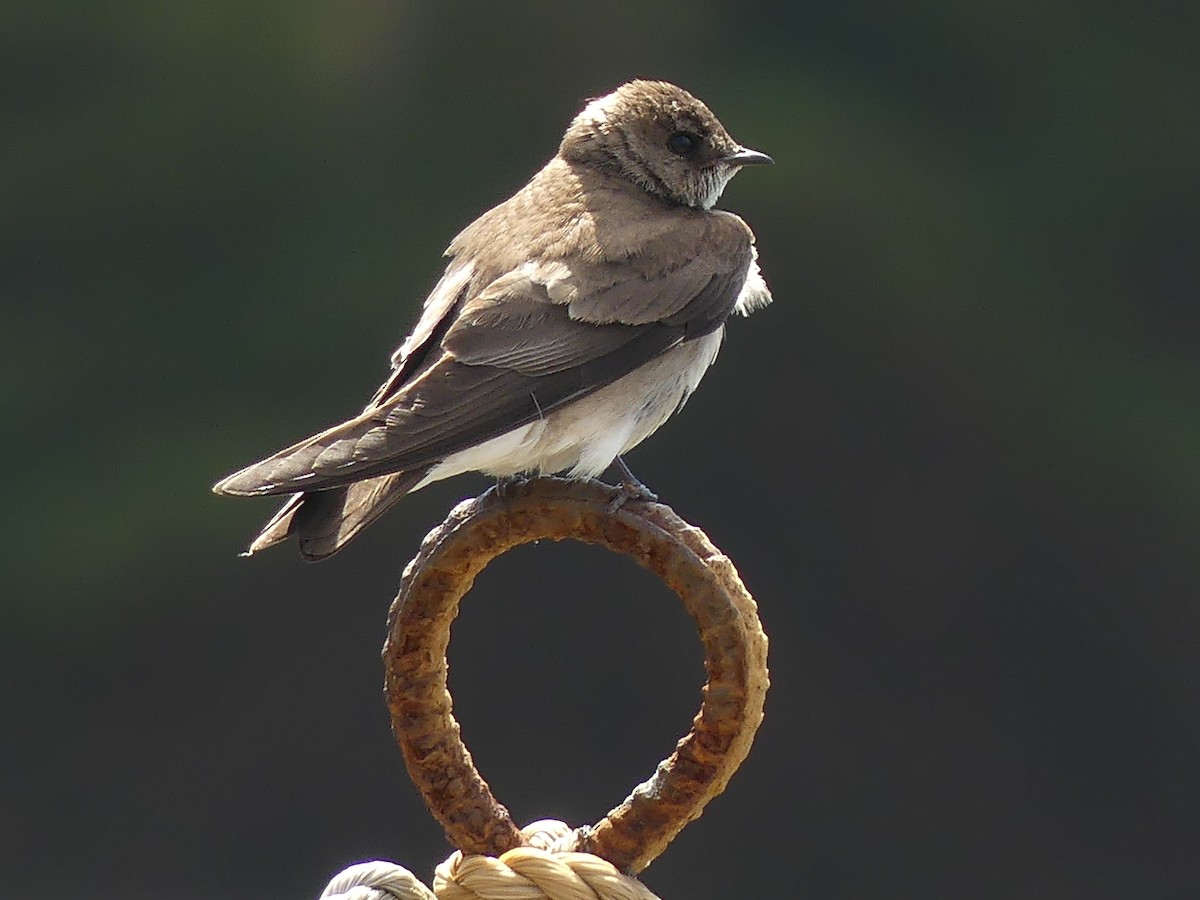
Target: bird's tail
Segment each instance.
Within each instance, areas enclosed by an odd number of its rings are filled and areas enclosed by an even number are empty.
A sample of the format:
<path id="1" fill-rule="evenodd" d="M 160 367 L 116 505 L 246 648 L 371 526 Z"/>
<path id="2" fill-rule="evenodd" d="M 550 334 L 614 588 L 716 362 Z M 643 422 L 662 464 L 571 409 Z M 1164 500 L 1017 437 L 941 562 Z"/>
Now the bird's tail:
<path id="1" fill-rule="evenodd" d="M 379 421 L 369 411 L 290 446 L 219 481 L 212 488 L 216 494 L 240 496 L 287 495 L 298 492 L 311 493 L 345 485 L 361 479 L 366 473 L 360 472 L 364 449 L 362 442 L 369 433 L 381 431 Z M 378 457 L 373 457 L 371 462 L 379 462 Z"/>
<path id="2" fill-rule="evenodd" d="M 423 467 L 413 471 L 389 474 L 326 490 L 293 494 L 252 542 L 244 555 L 251 555 L 296 535 L 302 556 L 309 561 L 321 560 L 336 552 L 422 481 L 428 469 Z"/>

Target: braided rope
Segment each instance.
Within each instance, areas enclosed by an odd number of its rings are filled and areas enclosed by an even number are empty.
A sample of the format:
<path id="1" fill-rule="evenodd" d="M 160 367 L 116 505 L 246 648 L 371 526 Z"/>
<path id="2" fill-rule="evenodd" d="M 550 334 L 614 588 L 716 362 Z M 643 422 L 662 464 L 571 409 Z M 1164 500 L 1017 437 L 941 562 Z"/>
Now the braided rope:
<path id="1" fill-rule="evenodd" d="M 334 878 L 319 900 L 660 900 L 637 879 L 620 873 L 611 863 L 592 855 L 554 848 L 572 839 L 573 831 L 564 823 L 545 819 L 521 830 L 529 845 L 505 853 L 499 858 L 455 852 L 436 869 L 432 892 L 407 869 L 392 863 L 376 861 L 351 866 Z"/>
<path id="2" fill-rule="evenodd" d="M 382 861 L 374 861 L 357 864 L 347 868 L 336 876 L 321 894 L 319 900 L 437 900 L 437 896 L 408 870 L 393 863 Z"/>

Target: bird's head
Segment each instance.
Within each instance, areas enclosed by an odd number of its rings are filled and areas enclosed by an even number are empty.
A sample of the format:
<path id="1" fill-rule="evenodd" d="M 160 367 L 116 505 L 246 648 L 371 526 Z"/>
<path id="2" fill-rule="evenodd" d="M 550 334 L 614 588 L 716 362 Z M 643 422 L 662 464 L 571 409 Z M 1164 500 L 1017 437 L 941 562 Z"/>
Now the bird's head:
<path id="1" fill-rule="evenodd" d="M 591 100 L 568 127 L 558 154 L 569 162 L 610 170 L 670 202 L 705 209 L 713 207 L 732 176 L 744 165 L 772 163 L 770 156 L 744 147 L 732 138 L 707 106 L 688 92 L 668 82 L 637 80 L 626 83 L 608 95 Z"/>

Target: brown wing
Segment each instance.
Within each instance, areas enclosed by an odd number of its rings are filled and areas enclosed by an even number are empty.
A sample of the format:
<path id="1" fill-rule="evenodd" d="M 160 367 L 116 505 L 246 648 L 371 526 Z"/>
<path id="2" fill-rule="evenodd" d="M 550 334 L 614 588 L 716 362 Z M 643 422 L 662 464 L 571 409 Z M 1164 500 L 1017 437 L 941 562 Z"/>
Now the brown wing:
<path id="1" fill-rule="evenodd" d="M 392 396 L 425 364 L 430 353 L 441 341 L 454 319 L 453 311 L 469 296 L 474 279 L 474 266 L 452 261 L 424 304 L 422 314 L 413 330 L 392 357 L 392 371 L 388 379 L 380 386 L 364 409 L 364 413 L 375 408 Z"/>
<path id="2" fill-rule="evenodd" d="M 752 259 L 749 231 L 734 217 L 713 217 L 703 224 L 705 238 L 716 228 L 725 240 L 699 244 L 710 252 L 683 254 L 697 245 L 684 243 L 675 254 L 649 252 L 621 265 L 598 263 L 570 266 L 558 261 L 541 268 L 527 266 L 496 279 L 470 298 L 463 296 L 430 331 L 441 346 L 426 345 L 423 364 L 404 381 L 392 378 L 361 416 L 300 443 L 219 483 L 219 492 L 258 495 L 329 489 L 363 479 L 425 466 L 532 421 L 619 378 L 680 343 L 721 328 L 736 302 Z"/>

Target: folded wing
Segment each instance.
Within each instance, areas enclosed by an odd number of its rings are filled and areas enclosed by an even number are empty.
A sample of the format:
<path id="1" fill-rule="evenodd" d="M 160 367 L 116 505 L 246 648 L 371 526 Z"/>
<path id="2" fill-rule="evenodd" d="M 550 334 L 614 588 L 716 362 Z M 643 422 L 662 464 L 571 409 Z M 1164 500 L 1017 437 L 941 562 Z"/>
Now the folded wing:
<path id="1" fill-rule="evenodd" d="M 246 468 L 218 484 L 217 492 L 246 495 L 280 494 L 338 488 L 360 480 L 426 468 L 448 456 L 523 425 L 612 382 L 681 343 L 720 329 L 737 302 L 752 260 L 750 231 L 734 216 L 713 216 L 693 221 L 697 240 L 675 240 L 676 252 L 651 247 L 633 259 L 568 264 L 564 259 L 524 266 L 489 280 L 466 277 L 436 316 L 428 303 L 419 328 L 424 337 L 397 356 L 396 368 L 361 415 Z"/>

